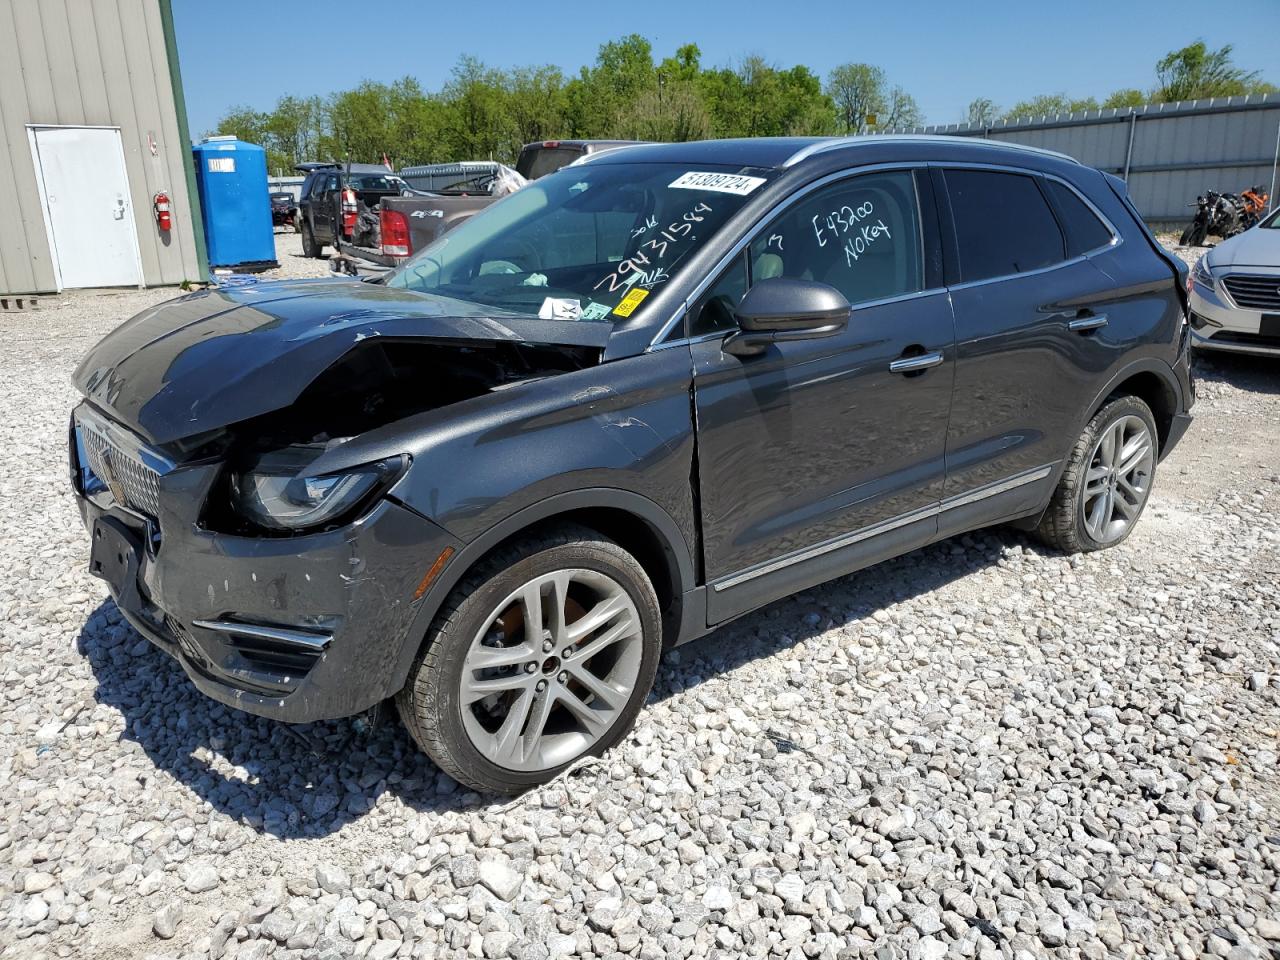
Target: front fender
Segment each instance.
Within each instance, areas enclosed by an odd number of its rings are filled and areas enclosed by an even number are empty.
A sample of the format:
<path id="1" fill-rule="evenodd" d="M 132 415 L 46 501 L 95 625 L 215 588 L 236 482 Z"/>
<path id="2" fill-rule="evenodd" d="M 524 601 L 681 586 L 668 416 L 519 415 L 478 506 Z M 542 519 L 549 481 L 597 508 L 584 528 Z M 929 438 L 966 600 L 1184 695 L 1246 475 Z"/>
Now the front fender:
<path id="1" fill-rule="evenodd" d="M 627 511 L 647 523 L 669 552 L 682 594 L 695 588 L 698 537 L 691 479 L 695 446 L 690 398 L 690 363 L 686 350 L 662 350 L 520 384 L 375 430 L 339 447 L 343 461 L 367 462 L 399 452 L 411 454 L 412 466 L 391 491 L 392 497 L 433 521 L 465 545 L 421 601 L 401 664 L 405 676 L 423 635 L 445 598 L 471 565 L 496 544 L 535 523 L 575 510 L 603 507 Z M 424 574 L 434 558 L 424 558 Z"/>
<path id="2" fill-rule="evenodd" d="M 675 576 L 674 586 L 678 597 L 685 598 L 694 592 L 697 575 L 691 548 L 675 519 L 656 503 L 630 491 L 606 488 L 579 490 L 550 497 L 530 505 L 501 521 L 458 551 L 419 603 L 397 659 L 391 689 L 398 689 L 403 686 L 427 631 L 451 592 L 470 569 L 495 547 L 542 522 L 580 510 L 606 508 L 625 511 L 646 523 L 663 547 Z M 683 637 L 688 630 L 687 624 L 680 622 L 676 632 Z"/>

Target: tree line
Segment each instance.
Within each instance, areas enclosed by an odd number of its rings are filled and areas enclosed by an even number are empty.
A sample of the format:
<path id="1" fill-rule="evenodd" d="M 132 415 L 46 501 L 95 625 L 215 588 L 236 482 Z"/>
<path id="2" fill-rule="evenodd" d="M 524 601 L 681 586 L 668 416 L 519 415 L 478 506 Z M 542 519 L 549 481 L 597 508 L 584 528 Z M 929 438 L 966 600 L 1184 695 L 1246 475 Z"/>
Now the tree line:
<path id="1" fill-rule="evenodd" d="M 467 55 L 460 58 L 440 92 L 427 92 L 409 75 L 389 84 L 369 81 L 325 97 L 282 97 L 270 112 L 237 106 L 220 119 L 215 131 L 265 146 L 271 173 L 289 173 L 297 162 L 319 158 L 381 163 L 384 157 L 397 169 L 410 165 L 468 159 L 495 159 L 511 163 L 522 144 L 546 139 L 595 138 L 678 141 L 717 137 L 848 134 L 905 129 L 921 125 L 924 119 L 916 100 L 879 67 L 863 63 L 840 64 L 823 79 L 804 65 L 783 68 L 752 54 L 733 67 L 706 67 L 697 44 L 682 45 L 673 55 L 656 62 L 650 41 L 633 33 L 602 45 L 594 62 L 570 77 L 553 65 L 498 69 Z M 986 125 L 1005 119 L 1276 90 L 1258 74 L 1234 65 L 1230 44 L 1214 51 L 1199 40 L 1164 57 L 1155 66 L 1156 83 L 1150 90 L 1120 89 L 1100 103 L 1092 97 L 1079 99 L 1061 93 L 1036 96 L 1002 111 L 989 99 L 977 98 L 969 105 L 967 121 Z"/>

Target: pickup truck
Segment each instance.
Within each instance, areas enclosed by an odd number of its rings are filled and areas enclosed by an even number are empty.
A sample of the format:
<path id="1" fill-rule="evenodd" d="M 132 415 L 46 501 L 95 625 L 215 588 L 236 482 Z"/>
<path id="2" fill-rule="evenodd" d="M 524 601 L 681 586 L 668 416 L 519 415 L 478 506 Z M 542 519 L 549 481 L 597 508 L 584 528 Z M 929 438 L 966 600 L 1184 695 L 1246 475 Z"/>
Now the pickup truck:
<path id="1" fill-rule="evenodd" d="M 367 164 L 342 165 L 335 163 L 303 163 L 295 168 L 306 175 L 298 205 L 298 214 L 304 255 L 316 258 L 322 257 L 325 245 L 338 246 L 352 239 L 351 225 L 342 206 L 344 187 L 350 187 L 355 195 L 355 209 L 350 212 L 352 222 L 361 208 L 376 209 L 382 199 L 411 191 L 406 183 L 383 166 Z"/>

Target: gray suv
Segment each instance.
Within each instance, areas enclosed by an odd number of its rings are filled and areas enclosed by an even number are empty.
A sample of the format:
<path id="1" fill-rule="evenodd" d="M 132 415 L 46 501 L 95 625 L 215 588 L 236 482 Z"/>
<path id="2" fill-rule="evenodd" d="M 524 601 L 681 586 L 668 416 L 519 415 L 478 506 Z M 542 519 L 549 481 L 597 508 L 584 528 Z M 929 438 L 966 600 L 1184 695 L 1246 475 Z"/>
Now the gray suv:
<path id="1" fill-rule="evenodd" d="M 965 530 L 1013 522 L 1068 552 L 1112 547 L 1130 534 L 1150 496 L 1159 461 L 1186 431 L 1192 402 L 1184 268 L 1153 242 L 1116 179 L 1056 154 L 971 140 L 878 137 L 846 140 L 770 139 L 641 146 L 603 154 L 540 179 L 477 215 L 375 283 L 341 278 L 214 287 L 145 311 L 106 337 L 81 362 L 70 439 L 72 480 L 91 540 L 90 565 L 134 627 L 178 660 L 198 688 L 229 706 L 291 722 L 346 716 L 393 697 L 412 738 L 456 779 L 485 790 L 520 791 L 619 741 L 644 703 L 662 652 L 774 600 Z"/>

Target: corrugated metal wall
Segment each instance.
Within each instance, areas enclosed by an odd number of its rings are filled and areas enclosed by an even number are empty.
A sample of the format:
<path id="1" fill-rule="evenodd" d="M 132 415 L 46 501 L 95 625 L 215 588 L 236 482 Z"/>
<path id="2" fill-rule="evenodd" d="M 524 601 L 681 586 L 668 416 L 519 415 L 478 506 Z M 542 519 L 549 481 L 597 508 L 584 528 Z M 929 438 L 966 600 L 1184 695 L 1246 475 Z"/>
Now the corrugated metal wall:
<path id="1" fill-rule="evenodd" d="M 1129 192 L 1137 208 L 1150 223 L 1172 223 L 1190 219 L 1188 204 L 1206 189 L 1234 192 L 1258 183 L 1270 188 L 1280 120 L 1280 93 L 1143 106 L 1135 109 L 1104 110 L 996 124 L 986 127 L 965 124 L 919 128 L 910 132 L 967 136 L 985 136 L 1063 152 L 1110 173 L 1128 177 Z"/>
<path id="2" fill-rule="evenodd" d="M 0 292 L 37 292 L 55 289 L 53 266 L 26 125 L 115 126 L 121 130 L 145 282 L 149 285 L 174 284 L 201 277 L 182 155 L 191 148 L 180 136 L 158 0 L 0 0 Z M 157 231 L 152 214 L 152 196 L 163 189 L 173 201 L 174 229 L 166 236 Z"/>

